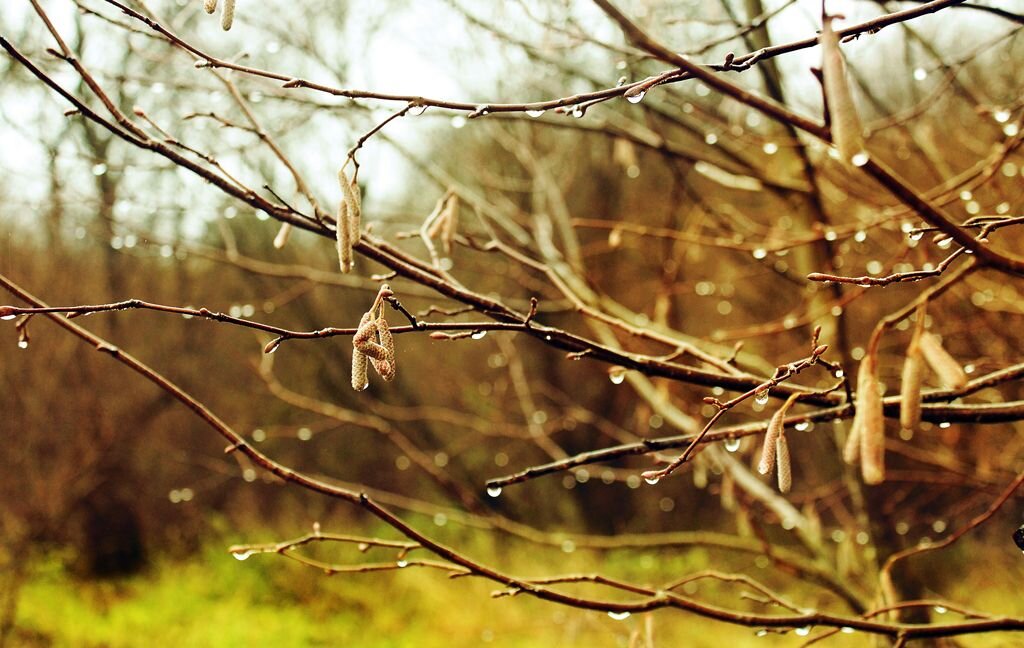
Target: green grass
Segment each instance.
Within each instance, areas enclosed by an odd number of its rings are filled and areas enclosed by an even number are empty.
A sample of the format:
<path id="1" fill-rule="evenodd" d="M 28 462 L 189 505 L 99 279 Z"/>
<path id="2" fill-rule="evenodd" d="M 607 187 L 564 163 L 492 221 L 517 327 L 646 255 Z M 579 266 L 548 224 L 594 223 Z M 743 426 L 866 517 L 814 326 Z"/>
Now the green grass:
<path id="1" fill-rule="evenodd" d="M 495 585 L 476 579 L 450 579 L 436 570 L 409 568 L 392 572 L 328 576 L 275 555 L 256 555 L 241 563 L 226 553 L 225 542 L 214 544 L 185 561 L 159 560 L 142 575 L 114 581 L 80 580 L 66 571 L 58 559 L 37 562 L 20 596 L 14 645 L 87 647 L 170 646 L 209 647 L 316 646 L 415 647 L 486 646 L 505 647 L 550 646 L 629 646 L 631 635 L 644 631 L 645 619 L 639 616 L 616 622 L 603 613 L 574 610 L 524 597 L 491 598 Z M 707 552 L 700 550 L 646 558 L 623 551 L 611 554 L 531 555 L 515 552 L 520 563 L 509 567 L 522 574 L 601 568 L 604 572 L 646 580 L 663 580 L 665 575 L 686 573 L 706 567 Z M 751 629 L 715 623 L 676 611 L 659 611 L 652 616 L 656 645 L 717 646 L 795 646 L 802 642 L 798 637 L 773 635 L 759 641 Z M 975 595 L 959 598 L 976 606 L 1007 610 L 1007 582 L 993 583 L 993 573 L 968 572 L 960 585 Z M 972 638 L 963 645 L 980 646 L 1011 645 L 1015 637 L 1006 634 Z M 864 636 L 840 637 L 824 646 L 864 646 Z M 510 555 L 492 548 L 476 547 L 477 556 Z M 810 590 L 802 593 L 793 596 L 799 600 L 813 600 Z M 540 561 L 548 567 L 527 566 L 526 559 Z"/>

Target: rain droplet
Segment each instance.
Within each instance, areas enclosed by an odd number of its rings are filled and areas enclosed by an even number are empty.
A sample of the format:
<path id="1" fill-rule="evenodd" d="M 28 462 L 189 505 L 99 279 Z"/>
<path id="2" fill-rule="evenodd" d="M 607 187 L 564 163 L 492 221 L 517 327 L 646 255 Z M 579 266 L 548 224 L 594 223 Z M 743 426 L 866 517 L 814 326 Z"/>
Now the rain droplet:
<path id="1" fill-rule="evenodd" d="M 16 315 L 12 314 L 8 315 L 7 315 L 0 317 L 0 320 L 12 320 L 16 318 Z"/>
<path id="2" fill-rule="evenodd" d="M 646 92 L 644 91 L 640 91 L 625 95 L 627 100 L 627 101 L 633 104 L 636 104 L 642 101 L 645 96 Z"/>
<path id="3" fill-rule="evenodd" d="M 944 606 L 934 606 L 933 610 L 938 614 L 944 614 L 949 610 Z"/>
<path id="4" fill-rule="evenodd" d="M 617 385 L 622 384 L 624 381 L 626 373 L 625 369 L 621 368 L 615 368 L 609 371 L 609 379 L 612 384 Z"/>
<path id="5" fill-rule="evenodd" d="M 863 167 L 869 162 L 870 158 L 867 152 L 861 151 L 852 156 L 851 163 L 856 167 Z"/>
<path id="6" fill-rule="evenodd" d="M 947 429 L 951 427 L 951 423 L 947 421 L 942 421 L 944 422 L 940 422 L 938 427 L 941 429 Z"/>
<path id="7" fill-rule="evenodd" d="M 763 248 L 758 248 L 752 251 L 752 256 L 756 259 L 764 259 L 767 255 L 767 251 Z"/>
<path id="8" fill-rule="evenodd" d="M 238 551 L 231 553 L 236 560 L 243 561 L 250 557 L 254 552 L 250 550 L 245 551 Z"/>
<path id="9" fill-rule="evenodd" d="M 854 629 L 851 627 L 845 626 L 840 629 L 840 633 L 846 634 L 850 634 L 854 633 Z"/>
<path id="10" fill-rule="evenodd" d="M 836 378 L 842 378 L 846 375 L 842 369 L 837 369 L 833 372 L 833 376 Z"/>
<path id="11" fill-rule="evenodd" d="M 768 632 L 768 631 L 764 629 L 759 629 L 755 634 L 755 636 L 759 637 L 763 637 L 767 636 Z"/>
<path id="12" fill-rule="evenodd" d="M 30 343 L 26 340 L 19 340 L 17 344 L 20 349 L 27 349 Z"/>
<path id="13" fill-rule="evenodd" d="M 578 105 L 573 107 L 571 114 L 575 118 L 581 118 L 584 116 L 585 112 L 581 106 Z"/>
<path id="14" fill-rule="evenodd" d="M 778 150 L 778 145 L 773 142 L 766 142 L 762 147 L 765 154 L 771 155 L 775 154 Z"/>
<path id="15" fill-rule="evenodd" d="M 356 388 L 357 391 L 362 391 L 368 388 L 368 381 L 366 381 L 361 385 Z"/>
<path id="16" fill-rule="evenodd" d="M 534 118 L 538 118 L 543 115 L 545 111 L 538 109 L 533 110 L 527 110 L 526 113 L 528 117 Z"/>
<path id="17" fill-rule="evenodd" d="M 996 110 L 993 114 L 995 121 L 999 123 L 1004 123 L 1008 121 L 1011 115 L 1011 111 L 1004 109 Z"/>
<path id="18" fill-rule="evenodd" d="M 811 629 L 809 625 L 795 629 L 795 634 L 799 636 L 805 636 L 809 635 Z"/>
<path id="19" fill-rule="evenodd" d="M 704 139 L 707 145 L 715 145 L 718 140 L 718 136 L 714 133 L 707 133 Z"/>
<path id="20" fill-rule="evenodd" d="M 913 75 L 915 80 L 920 81 L 924 81 L 928 75 L 927 71 L 922 68 L 915 68 Z"/>
<path id="21" fill-rule="evenodd" d="M 924 236 L 924 232 L 919 230 L 914 230 L 909 235 L 910 240 L 917 241 L 921 240 Z"/>
<path id="22" fill-rule="evenodd" d="M 407 567 L 409 563 L 405 560 L 397 560 L 396 564 L 398 568 L 402 568 Z"/>
<path id="23" fill-rule="evenodd" d="M 739 438 L 731 437 L 726 439 L 724 443 L 725 449 L 729 452 L 733 453 L 738 451 L 741 445 L 741 439 Z"/>
<path id="24" fill-rule="evenodd" d="M 471 334 L 471 338 L 474 340 L 479 340 L 483 339 L 486 335 L 487 331 L 475 331 Z"/>
<path id="25" fill-rule="evenodd" d="M 810 425 L 808 421 L 802 421 L 797 423 L 794 426 L 797 431 L 806 431 Z"/>
<path id="26" fill-rule="evenodd" d="M 608 615 L 611 619 L 619 621 L 624 620 L 630 617 L 631 613 L 627 611 L 617 612 L 613 611 L 609 611 Z"/>
<path id="27" fill-rule="evenodd" d="M 754 397 L 755 402 L 760 405 L 766 405 L 769 399 L 769 389 L 765 388 L 755 392 Z"/>
<path id="28" fill-rule="evenodd" d="M 656 485 L 660 480 L 660 474 L 656 471 L 648 471 L 641 474 L 642 477 L 647 484 L 652 485 Z"/>
<path id="29" fill-rule="evenodd" d="M 499 497 L 502 491 L 502 488 L 497 486 L 491 486 L 486 489 L 488 496 L 495 498 Z"/>

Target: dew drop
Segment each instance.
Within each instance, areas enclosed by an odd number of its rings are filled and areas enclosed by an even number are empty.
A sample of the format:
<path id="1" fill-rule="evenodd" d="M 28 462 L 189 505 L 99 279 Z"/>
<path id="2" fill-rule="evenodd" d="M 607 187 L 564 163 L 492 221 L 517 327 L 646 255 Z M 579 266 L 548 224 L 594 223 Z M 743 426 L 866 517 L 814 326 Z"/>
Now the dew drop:
<path id="1" fill-rule="evenodd" d="M 627 100 L 627 101 L 633 104 L 640 103 L 644 99 L 646 92 L 644 91 L 640 91 L 625 95 Z"/>
<path id="2" fill-rule="evenodd" d="M 583 117 L 585 113 L 584 109 L 578 105 L 573 107 L 571 111 L 571 116 L 578 119 Z"/>
<path id="3" fill-rule="evenodd" d="M 927 78 L 928 74 L 926 70 L 922 68 L 915 68 L 913 75 L 915 80 L 919 81 L 923 81 Z"/>
<path id="4" fill-rule="evenodd" d="M 797 423 L 794 426 L 797 431 L 806 431 L 810 425 L 808 421 L 802 421 Z"/>
<path id="5" fill-rule="evenodd" d="M 486 489 L 488 496 L 495 498 L 499 497 L 502 491 L 502 488 L 497 486 L 491 486 Z"/>
<path id="6" fill-rule="evenodd" d="M 938 614 L 945 614 L 948 610 L 946 607 L 942 606 L 934 606 L 933 610 Z"/>
<path id="7" fill-rule="evenodd" d="M 545 111 L 538 109 L 532 110 L 526 110 L 526 115 L 532 118 L 538 118 L 543 115 Z"/>
<path id="8" fill-rule="evenodd" d="M 778 145 L 773 142 L 766 142 L 762 147 L 765 154 L 771 155 L 775 154 L 778 150 Z"/>
<path id="9" fill-rule="evenodd" d="M 706 144 L 711 145 L 715 145 L 718 140 L 718 136 L 714 133 L 707 133 L 704 139 Z"/>
<path id="10" fill-rule="evenodd" d="M 764 629 L 759 629 L 755 634 L 755 636 L 759 637 L 763 637 L 767 636 L 768 632 L 768 631 Z"/>
<path id="11" fill-rule="evenodd" d="M 483 339 L 486 335 L 487 331 L 474 331 L 471 335 L 471 339 L 475 340 L 479 340 Z"/>
<path id="12" fill-rule="evenodd" d="M 851 163 L 856 167 L 863 167 L 869 162 L 870 158 L 867 152 L 861 151 L 851 156 Z"/>
<path id="13" fill-rule="evenodd" d="M 769 389 L 762 389 L 755 392 L 754 397 L 755 402 L 760 405 L 766 405 L 769 399 Z"/>
<path id="14" fill-rule="evenodd" d="M 763 248 L 758 248 L 752 251 L 752 256 L 756 259 L 764 259 L 767 255 L 767 251 Z"/>
<path id="15" fill-rule="evenodd" d="M 845 375 L 844 371 L 841 369 L 837 369 L 833 372 L 833 376 L 838 379 L 842 379 Z"/>
<path id="16" fill-rule="evenodd" d="M 239 551 L 231 553 L 236 560 L 243 561 L 250 557 L 254 552 L 250 550 L 245 551 Z"/>
<path id="17" fill-rule="evenodd" d="M 20 349 L 27 349 L 30 343 L 26 340 L 19 340 L 17 344 Z"/>
<path id="18" fill-rule="evenodd" d="M 919 230 L 915 230 L 917 231 L 912 231 L 909 235 L 910 240 L 917 241 L 921 240 L 924 236 L 924 232 Z"/>
<path id="19" fill-rule="evenodd" d="M 795 629 L 795 634 L 799 636 L 805 636 L 809 635 L 811 629 L 809 625 Z"/>
<path id="20" fill-rule="evenodd" d="M 369 550 L 370 549 L 370 545 L 368 543 L 362 542 L 357 545 L 357 549 L 361 552 L 365 552 Z"/>
<path id="21" fill-rule="evenodd" d="M 995 121 L 999 123 L 1006 123 L 1009 119 L 1011 115 L 1011 111 L 1004 109 L 996 110 L 993 114 Z"/>
<path id="22" fill-rule="evenodd" d="M 947 421 L 942 421 L 944 422 L 940 422 L 938 427 L 941 429 L 947 429 L 951 427 L 951 423 Z"/>
<path id="23" fill-rule="evenodd" d="M 854 633 L 854 629 L 851 627 L 845 626 L 840 629 L 840 633 L 846 634 L 850 634 Z"/>
<path id="24" fill-rule="evenodd" d="M 642 472 L 641 476 L 647 484 L 652 485 L 656 485 L 660 480 L 660 474 L 656 471 L 647 471 L 643 473 Z"/>
<path id="25" fill-rule="evenodd" d="M 741 438 L 730 437 L 725 440 L 724 445 L 726 450 L 731 453 L 737 452 L 740 448 L 741 444 Z"/>
<path id="26" fill-rule="evenodd" d="M 621 368 L 616 368 L 608 372 L 609 378 L 611 383 L 615 385 L 619 385 L 623 383 L 625 378 L 626 373 L 625 369 Z"/>
<path id="27" fill-rule="evenodd" d="M 12 314 L 11 315 L 7 315 L 0 317 L 0 320 L 12 320 L 16 318 L 16 315 Z"/>
<path id="28" fill-rule="evenodd" d="M 619 621 L 624 620 L 630 617 L 631 613 L 627 611 L 617 612 L 613 611 L 609 611 L 608 615 L 611 619 Z"/>
<path id="29" fill-rule="evenodd" d="M 407 567 L 409 563 L 405 560 L 397 560 L 396 564 L 398 568 L 402 568 Z"/>

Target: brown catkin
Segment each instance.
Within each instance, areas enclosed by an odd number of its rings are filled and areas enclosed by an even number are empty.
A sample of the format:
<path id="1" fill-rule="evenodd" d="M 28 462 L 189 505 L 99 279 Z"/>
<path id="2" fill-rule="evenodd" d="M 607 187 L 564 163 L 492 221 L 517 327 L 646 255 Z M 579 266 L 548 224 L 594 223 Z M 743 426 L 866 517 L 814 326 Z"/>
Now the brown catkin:
<path id="1" fill-rule="evenodd" d="M 232 25 L 235 11 L 235 0 L 224 0 L 221 18 L 221 23 L 222 29 L 226 31 L 230 30 Z"/>
<path id="2" fill-rule="evenodd" d="M 343 199 L 339 204 L 336 220 L 336 238 L 340 269 L 342 273 L 347 273 L 351 272 L 353 266 L 352 251 L 352 245 L 348 223 L 348 203 Z"/>
<path id="3" fill-rule="evenodd" d="M 457 195 L 452 194 L 445 205 L 444 211 L 440 219 L 442 223 L 441 239 L 443 248 L 446 254 L 450 256 L 453 244 L 454 236 L 457 230 L 459 211 L 459 200 Z"/>
<path id="4" fill-rule="evenodd" d="M 860 429 L 859 422 L 856 414 L 852 424 L 843 451 L 843 459 L 847 464 L 854 465 L 859 458 L 860 450 Z"/>
<path id="5" fill-rule="evenodd" d="M 211 14 L 215 12 L 217 5 L 217 0 L 204 0 L 204 9 L 206 13 Z"/>
<path id="6" fill-rule="evenodd" d="M 376 327 L 379 343 L 386 353 L 386 358 L 382 361 L 372 361 L 375 369 L 382 378 L 384 380 L 388 382 L 394 380 L 397 372 L 395 349 L 393 338 L 386 320 L 382 314 L 376 321 Z"/>
<path id="7" fill-rule="evenodd" d="M 788 398 L 778 410 L 773 415 L 769 422 L 764 439 L 761 456 L 758 467 L 759 473 L 763 475 L 769 474 L 775 465 L 776 461 L 776 441 L 782 435 L 784 427 L 784 419 L 792 403 L 795 401 L 796 394 Z"/>
<path id="8" fill-rule="evenodd" d="M 826 15 L 823 19 L 820 41 L 822 49 L 822 71 L 825 98 L 831 119 L 831 131 L 833 143 L 843 161 L 849 163 L 858 153 L 862 153 L 864 149 L 861 133 L 861 124 L 851 95 L 844 62 L 840 48 L 838 34 L 833 30 L 831 22 L 834 18 Z"/>
<path id="9" fill-rule="evenodd" d="M 776 441 L 776 453 L 778 485 L 780 492 L 787 493 L 790 491 L 792 484 L 792 477 L 791 466 L 788 443 L 784 434 L 780 434 Z"/>
<path id="10" fill-rule="evenodd" d="M 874 485 L 884 481 L 884 460 L 885 446 L 883 404 L 877 372 L 877 358 L 873 348 L 862 361 L 858 376 L 858 388 L 856 396 L 856 413 L 854 425 L 860 427 L 860 455 L 862 474 L 865 483 Z"/>
<path id="11" fill-rule="evenodd" d="M 912 430 L 916 429 L 920 423 L 921 417 L 921 394 L 923 370 L 923 364 L 920 350 L 915 336 L 908 348 L 902 372 L 901 391 L 900 423 L 903 429 Z"/>
<path id="12" fill-rule="evenodd" d="M 968 381 L 967 376 L 960 364 L 946 351 L 938 337 L 930 332 L 924 332 L 920 338 L 919 344 L 922 355 L 945 387 L 953 389 L 959 389 L 965 386 Z"/>

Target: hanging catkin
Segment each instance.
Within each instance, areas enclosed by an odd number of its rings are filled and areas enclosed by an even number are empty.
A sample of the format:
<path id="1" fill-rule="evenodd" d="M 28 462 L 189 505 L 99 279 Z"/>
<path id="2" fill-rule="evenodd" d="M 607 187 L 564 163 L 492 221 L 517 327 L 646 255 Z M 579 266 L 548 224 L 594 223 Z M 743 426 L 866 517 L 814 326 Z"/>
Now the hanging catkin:
<path id="1" fill-rule="evenodd" d="M 758 467 L 758 471 L 764 475 L 769 474 L 775 465 L 776 461 L 776 451 L 777 441 L 783 433 L 785 417 L 791 405 L 795 401 L 796 393 L 787 399 L 782 405 L 773 415 L 769 422 L 764 439 L 761 456 Z"/>
<path id="2" fill-rule="evenodd" d="M 920 338 L 919 344 L 922 355 L 945 387 L 953 389 L 959 389 L 965 386 L 968 381 L 967 376 L 960 364 L 946 351 L 938 337 L 930 332 L 924 332 Z"/>
<path id="3" fill-rule="evenodd" d="M 917 322 L 908 349 L 902 372 L 901 391 L 900 423 L 902 428 L 908 430 L 915 430 L 921 422 L 921 394 L 923 371 L 923 360 L 920 345 L 920 338 L 923 332 L 924 312 L 923 308 L 917 311 Z"/>
<path id="4" fill-rule="evenodd" d="M 854 423 L 855 428 L 859 427 L 860 455 L 862 474 L 865 484 L 878 484 L 884 481 L 884 458 L 885 446 L 883 404 L 878 377 L 876 348 L 872 346 L 861 364 L 858 376 L 858 387 L 856 397 L 856 413 Z"/>
<path id="5" fill-rule="evenodd" d="M 788 444 L 784 433 L 781 433 L 776 440 L 776 453 L 778 486 L 781 493 L 788 493 L 792 485 L 792 478 L 791 465 Z"/>
<path id="6" fill-rule="evenodd" d="M 217 5 L 217 0 L 204 0 L 204 9 L 206 13 L 211 14 L 215 12 Z"/>
<path id="7" fill-rule="evenodd" d="M 224 0 L 221 18 L 221 23 L 222 29 L 226 31 L 230 30 L 232 25 L 235 11 L 235 0 Z"/>
<path id="8" fill-rule="evenodd" d="M 825 101 L 831 118 L 831 131 L 833 143 L 843 161 L 850 163 L 857 154 L 863 153 L 864 147 L 861 135 L 861 126 L 851 94 L 844 61 L 840 50 L 838 34 L 833 30 L 832 24 L 833 16 L 823 16 L 820 40 L 822 51 L 822 70 Z"/>
<path id="9" fill-rule="evenodd" d="M 273 245 L 275 249 L 281 249 L 286 245 L 291 233 L 292 227 L 290 223 L 283 223 L 273 241 Z"/>
<path id="10" fill-rule="evenodd" d="M 361 215 L 361 197 L 359 188 L 355 181 L 349 179 L 343 168 L 338 171 L 338 179 L 342 194 L 342 199 L 339 205 L 336 221 L 336 236 L 340 268 L 343 273 L 351 272 L 354 264 L 353 253 L 353 247 L 360 241 Z"/>
<path id="11" fill-rule="evenodd" d="M 365 390 L 368 385 L 367 357 L 354 343 L 353 347 L 351 384 L 354 390 L 359 391 Z M 363 315 L 359 327 L 360 330 L 370 322 L 370 312 Z"/>

